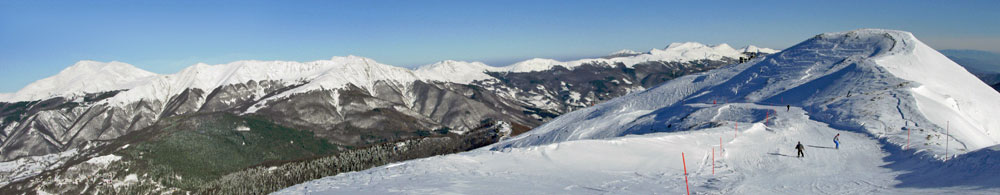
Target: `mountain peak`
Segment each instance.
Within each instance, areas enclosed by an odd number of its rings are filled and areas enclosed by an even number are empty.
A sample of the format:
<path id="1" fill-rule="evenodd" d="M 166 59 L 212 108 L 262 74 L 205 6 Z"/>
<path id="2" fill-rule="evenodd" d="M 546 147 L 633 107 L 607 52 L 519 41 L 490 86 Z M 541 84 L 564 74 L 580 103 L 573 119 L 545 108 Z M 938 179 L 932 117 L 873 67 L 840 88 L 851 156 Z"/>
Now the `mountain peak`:
<path id="1" fill-rule="evenodd" d="M 70 75 L 74 74 L 102 72 L 129 73 L 143 74 L 147 76 L 156 74 L 138 68 L 130 64 L 125 63 L 117 61 L 106 62 L 102 62 L 89 60 L 82 60 L 77 62 L 73 65 L 62 70 L 59 74 Z"/>
<path id="2" fill-rule="evenodd" d="M 728 44 L 724 43 L 723 43 L 721 44 L 712 46 L 713 49 L 720 50 L 732 50 L 735 49 Z"/>
<path id="3" fill-rule="evenodd" d="M 749 46 L 739 49 L 740 52 L 745 53 L 755 53 L 753 52 L 760 53 L 772 54 L 775 53 L 780 52 L 780 50 L 778 50 L 767 48 L 763 48 L 752 45 L 747 45 Z"/>
<path id="4" fill-rule="evenodd" d="M 668 44 L 668 46 L 664 48 L 664 50 L 673 49 L 687 49 L 694 48 L 707 47 L 707 46 L 701 43 L 695 42 L 674 42 L 676 43 L 672 43 Z"/>
<path id="5" fill-rule="evenodd" d="M 132 87 L 145 80 L 156 76 L 157 74 L 137 68 L 129 64 L 116 61 L 108 62 L 102 62 L 87 60 L 83 60 L 78 62 L 55 75 L 32 83 L 17 92 L 4 97 L 3 101 L 22 101 L 46 98 L 54 96 L 75 95 L 86 93 L 92 93 L 125 89 Z"/>
<path id="6" fill-rule="evenodd" d="M 616 56 L 629 55 L 633 55 L 644 54 L 641 52 L 627 49 L 623 49 L 609 54 L 609 56 Z"/>
<path id="7" fill-rule="evenodd" d="M 551 69 L 553 67 L 560 64 L 566 64 L 564 63 L 553 59 L 539 58 L 534 58 L 524 61 L 518 62 L 507 67 L 509 71 L 516 72 L 529 72 L 545 70 Z"/>
<path id="8" fill-rule="evenodd" d="M 442 61 L 436 62 L 435 63 L 422 66 L 418 67 L 417 70 L 421 70 L 444 69 L 468 69 L 466 68 L 475 69 L 489 69 L 494 68 L 481 62 L 476 61 L 472 62 L 452 60 L 446 60 Z"/>
<path id="9" fill-rule="evenodd" d="M 375 60 L 370 58 L 352 55 L 347 55 L 349 56 L 336 56 L 331 58 L 331 61 L 337 62 L 350 63 L 348 62 L 359 63 L 376 63 L 376 61 Z"/>
<path id="10" fill-rule="evenodd" d="M 451 60 L 445 60 L 419 67 L 414 72 L 423 80 L 440 80 L 459 83 L 469 83 L 476 80 L 481 80 L 491 77 L 484 72 L 491 71 L 500 71 L 500 68 L 490 66 L 480 62 L 471 62 Z"/>

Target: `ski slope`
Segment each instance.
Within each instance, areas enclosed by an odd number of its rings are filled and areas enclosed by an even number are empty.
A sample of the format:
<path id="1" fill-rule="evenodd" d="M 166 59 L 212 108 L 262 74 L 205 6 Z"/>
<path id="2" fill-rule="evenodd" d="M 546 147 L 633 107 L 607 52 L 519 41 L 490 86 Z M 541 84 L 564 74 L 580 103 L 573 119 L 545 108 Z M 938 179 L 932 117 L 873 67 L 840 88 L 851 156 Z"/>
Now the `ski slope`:
<path id="1" fill-rule="evenodd" d="M 999 118 L 1000 96 L 959 66 L 925 45 L 908 32 L 876 29 L 862 29 L 853 31 L 821 34 L 775 54 L 700 74 L 681 77 L 657 87 L 564 115 L 529 132 L 476 151 L 410 161 L 316 180 L 285 189 L 276 194 L 454 193 L 463 194 L 672 194 L 685 192 L 682 162 L 686 162 L 692 191 L 701 194 L 989 194 L 1000 193 L 1000 128 L 991 119 Z M 806 158 L 795 158 L 794 144 L 801 141 L 806 147 Z M 833 135 L 841 134 L 842 148 L 833 150 Z M 711 160 L 713 147 L 721 151 Z M 681 161 L 681 152 L 687 155 L 686 161 Z"/>
<path id="2" fill-rule="evenodd" d="M 923 177 L 934 178 L 949 174 L 946 169 L 938 169 L 927 164 L 911 164 L 890 161 L 890 153 L 881 149 L 882 143 L 867 134 L 833 129 L 824 123 L 810 120 L 807 112 L 798 107 L 786 112 L 784 106 L 766 106 L 741 103 L 712 105 L 691 105 L 712 109 L 732 107 L 772 111 L 770 118 L 740 125 L 736 131 L 736 121 L 720 121 L 722 126 L 694 131 L 635 135 L 606 139 L 578 140 L 535 146 L 492 150 L 484 149 L 463 153 L 409 161 L 325 178 L 290 187 L 274 194 L 684 194 L 685 190 L 683 170 L 686 163 L 691 194 L 941 194 L 948 193 L 977 194 L 1000 193 L 996 185 L 1000 179 L 987 177 L 977 178 L 982 186 L 922 186 Z M 905 179 L 909 170 L 943 170 L 935 176 L 926 175 L 914 181 Z M 800 141 L 806 146 L 805 158 L 796 158 L 793 146 Z M 993 157 L 970 159 L 955 159 L 951 163 L 965 163 L 984 159 L 996 163 L 1000 161 L 993 152 Z M 980 175 L 996 175 L 999 167 L 984 167 Z M 838 132 L 843 146 L 835 150 L 832 139 Z M 738 116 L 740 113 L 727 113 L 726 117 Z M 680 159 L 683 151 L 686 162 Z M 713 148 L 715 153 L 713 174 Z"/>

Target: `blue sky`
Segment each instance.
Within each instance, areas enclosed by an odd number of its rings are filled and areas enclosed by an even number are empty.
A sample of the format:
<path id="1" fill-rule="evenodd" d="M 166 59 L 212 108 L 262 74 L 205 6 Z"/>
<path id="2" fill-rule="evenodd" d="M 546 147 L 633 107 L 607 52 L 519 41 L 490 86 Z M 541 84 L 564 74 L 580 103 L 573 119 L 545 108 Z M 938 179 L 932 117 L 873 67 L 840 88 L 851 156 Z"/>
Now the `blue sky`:
<path id="1" fill-rule="evenodd" d="M 503 65 L 533 57 L 565 59 L 603 55 L 621 49 L 645 50 L 664 47 L 671 42 L 695 41 L 709 44 L 728 43 L 738 48 L 748 44 L 781 49 L 819 33 L 851 30 L 859 28 L 885 28 L 909 31 L 936 49 L 973 49 L 1000 52 L 1000 1 L 844 1 L 830 2 L 766 1 L 470 1 L 178 1 L 164 2 L 142 1 L 0 1 L 0 79 L 0 92 L 13 92 L 36 80 L 50 76 L 80 60 L 122 61 L 156 73 L 173 73 L 198 62 L 217 64 L 246 59 L 310 61 L 348 55 L 369 57 L 383 63 L 406 67 L 412 67 L 448 59 L 486 62 L 492 65 Z"/>

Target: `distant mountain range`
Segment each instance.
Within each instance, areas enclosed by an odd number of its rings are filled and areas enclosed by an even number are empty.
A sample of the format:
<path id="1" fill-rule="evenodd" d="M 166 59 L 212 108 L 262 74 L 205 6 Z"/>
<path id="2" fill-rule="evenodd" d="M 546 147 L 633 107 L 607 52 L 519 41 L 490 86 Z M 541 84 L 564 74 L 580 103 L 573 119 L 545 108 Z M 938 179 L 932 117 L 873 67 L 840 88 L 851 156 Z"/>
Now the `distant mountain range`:
<path id="1" fill-rule="evenodd" d="M 11 169 L 0 169 L 0 176 L 15 182 L 0 190 L 11 193 L 37 190 L 55 185 L 50 193 L 69 193 L 78 191 L 152 193 L 227 189 L 233 186 L 216 183 L 226 175 L 264 165 L 273 165 L 339 155 L 352 151 L 382 152 L 386 149 L 364 149 L 417 140 L 428 147 L 402 151 L 386 157 L 401 160 L 471 149 L 526 131 L 567 112 L 584 108 L 621 96 L 653 87 L 671 79 L 732 64 L 755 53 L 777 51 L 753 46 L 737 49 L 725 44 L 713 46 L 689 42 L 671 44 L 663 49 L 653 49 L 647 52 L 617 52 L 606 57 L 565 61 L 536 58 L 501 67 L 490 66 L 479 62 L 443 61 L 411 70 L 379 63 L 369 58 L 349 56 L 309 62 L 273 61 L 240 61 L 217 65 L 197 64 L 174 74 L 162 75 L 151 73 L 122 62 L 81 61 L 54 76 L 34 82 L 16 93 L 0 95 L 0 157 Z M 103 176 L 100 182 L 93 178 L 66 178 L 66 169 L 77 170 L 79 166 L 87 166 L 86 174 Z M 351 170 L 386 163 L 369 156 L 353 162 Z M 130 184 L 129 188 L 102 182 Z M 102 163 L 90 162 L 99 155 Z M 120 191 L 127 189 L 144 189 L 148 191 Z"/>

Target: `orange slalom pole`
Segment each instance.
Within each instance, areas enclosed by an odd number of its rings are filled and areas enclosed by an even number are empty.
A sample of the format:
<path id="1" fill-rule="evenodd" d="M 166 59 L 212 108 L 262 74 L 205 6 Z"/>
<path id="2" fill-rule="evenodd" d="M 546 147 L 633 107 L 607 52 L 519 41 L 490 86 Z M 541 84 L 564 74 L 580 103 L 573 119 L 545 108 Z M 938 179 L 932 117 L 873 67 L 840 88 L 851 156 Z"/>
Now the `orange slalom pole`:
<path id="1" fill-rule="evenodd" d="M 767 111 L 766 114 L 765 120 L 765 124 L 769 122 L 769 113 L 771 112 Z"/>
<path id="2" fill-rule="evenodd" d="M 684 169 L 685 182 L 687 194 L 690 195 L 690 192 L 688 182 L 688 178 L 686 170 L 686 162 L 683 151 L 682 154 L 682 162 Z"/>

